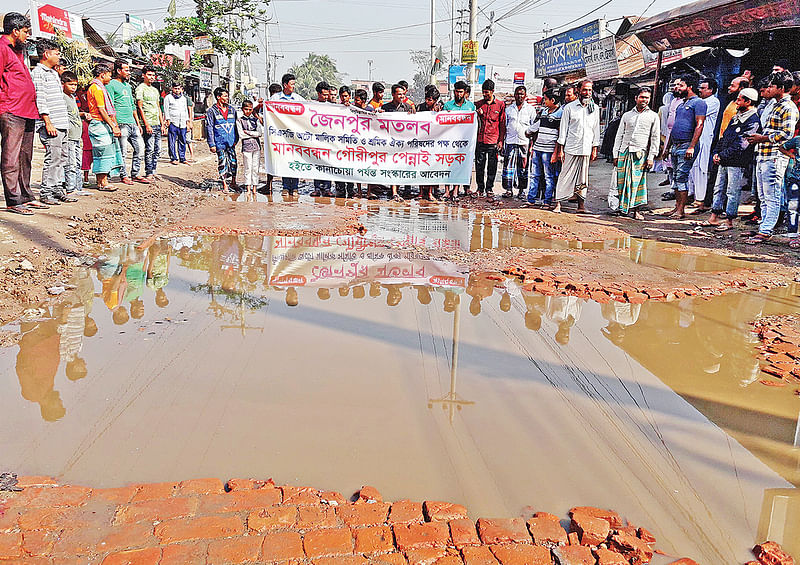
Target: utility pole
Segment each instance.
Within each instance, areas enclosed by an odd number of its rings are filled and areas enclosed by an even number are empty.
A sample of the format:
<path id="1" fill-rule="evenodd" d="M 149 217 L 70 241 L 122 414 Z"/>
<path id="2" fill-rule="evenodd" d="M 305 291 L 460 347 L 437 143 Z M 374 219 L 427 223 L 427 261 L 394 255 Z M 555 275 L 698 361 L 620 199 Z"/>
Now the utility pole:
<path id="1" fill-rule="evenodd" d="M 431 5 L 430 43 L 430 84 L 436 85 L 436 76 L 434 70 L 434 66 L 436 54 L 435 35 L 435 0 L 431 0 L 430 7 Z"/>
<path id="2" fill-rule="evenodd" d="M 265 66 L 265 82 L 268 88 L 269 87 L 270 81 L 270 69 L 269 60 L 268 37 L 268 22 L 266 18 L 264 20 L 264 44 Z"/>
<path id="3" fill-rule="evenodd" d="M 374 61 L 371 59 L 370 59 L 366 62 L 368 62 L 368 79 L 371 83 L 372 79 L 372 69 Z"/>
<path id="4" fill-rule="evenodd" d="M 454 60 L 454 46 L 455 24 L 455 0 L 451 0 L 451 20 L 450 49 L 449 64 L 453 64 Z"/>
<path id="5" fill-rule="evenodd" d="M 477 0 L 470 0 L 469 7 L 469 40 L 473 42 L 477 40 Z M 474 98 L 476 94 L 476 82 L 477 80 L 475 63 L 469 63 L 467 69 L 467 76 L 471 89 L 471 96 Z"/>

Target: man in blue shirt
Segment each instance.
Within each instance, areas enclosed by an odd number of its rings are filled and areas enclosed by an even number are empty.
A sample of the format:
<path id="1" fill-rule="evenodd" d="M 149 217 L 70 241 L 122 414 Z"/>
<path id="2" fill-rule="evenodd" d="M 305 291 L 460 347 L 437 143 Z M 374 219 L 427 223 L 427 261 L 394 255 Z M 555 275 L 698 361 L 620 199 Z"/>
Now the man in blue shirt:
<path id="1" fill-rule="evenodd" d="M 705 102 L 697 96 L 698 82 L 697 77 L 687 75 L 677 81 L 676 94 L 682 101 L 676 110 L 675 121 L 668 141 L 664 151 L 664 155 L 670 154 L 674 173 L 674 187 L 676 195 L 676 207 L 664 215 L 672 219 L 682 219 L 686 216 L 684 210 L 688 200 L 688 177 L 697 155 L 695 150 L 703 130 L 707 108 Z"/>
<path id="2" fill-rule="evenodd" d="M 453 99 L 444 103 L 443 110 L 461 112 L 475 111 L 475 105 L 467 98 L 470 91 L 469 86 L 463 81 L 456 81 L 453 87 Z M 458 197 L 458 186 L 445 185 L 444 200 L 447 201 L 455 202 Z M 466 195 L 469 191 L 469 185 L 464 185 L 464 191 Z"/>
<path id="3" fill-rule="evenodd" d="M 296 80 L 295 74 L 287 73 L 282 76 L 282 84 L 283 90 L 271 96 L 269 100 L 276 101 L 304 101 L 303 97 L 294 91 Z M 293 196 L 298 190 L 299 182 L 299 178 L 282 177 L 282 183 L 283 189 L 287 190 L 289 196 Z"/>

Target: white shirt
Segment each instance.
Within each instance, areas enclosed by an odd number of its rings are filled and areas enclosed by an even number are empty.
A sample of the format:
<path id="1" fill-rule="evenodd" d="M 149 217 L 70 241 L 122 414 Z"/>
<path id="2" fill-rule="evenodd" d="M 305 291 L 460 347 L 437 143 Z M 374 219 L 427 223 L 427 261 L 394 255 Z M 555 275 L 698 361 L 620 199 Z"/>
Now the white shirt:
<path id="1" fill-rule="evenodd" d="M 706 117 L 701 135 L 700 141 L 704 142 L 708 147 L 712 143 L 721 105 L 716 95 L 712 95 L 704 100 L 707 106 Z"/>
<path id="2" fill-rule="evenodd" d="M 564 106 L 557 143 L 563 147 L 565 152 L 572 155 L 587 156 L 591 154 L 593 147 L 599 147 L 600 143 L 600 109 L 596 104 L 592 113 L 588 112 L 588 105 L 581 104 L 580 100 L 576 100 Z"/>
<path id="3" fill-rule="evenodd" d="M 184 94 L 177 98 L 176 98 L 171 94 L 166 95 L 164 98 L 164 119 L 176 125 L 176 127 L 185 128 L 189 118 L 187 99 Z"/>
<path id="4" fill-rule="evenodd" d="M 510 105 L 506 106 L 506 133 L 505 144 L 523 145 L 528 146 L 528 139 L 525 135 L 526 130 L 531 126 L 535 116 L 535 108 L 530 104 L 525 101 L 520 109 L 514 101 Z"/>
<path id="5" fill-rule="evenodd" d="M 614 157 L 619 157 L 620 152 L 625 149 L 631 152 L 647 151 L 647 159 L 654 159 L 659 150 L 660 140 L 660 120 L 658 114 L 648 107 L 641 112 L 634 108 L 623 114 L 615 139 L 613 153 Z"/>
<path id="6" fill-rule="evenodd" d="M 293 91 L 290 95 L 286 95 L 283 90 L 271 96 L 270 99 L 272 101 L 303 101 L 304 99 L 302 96 Z"/>

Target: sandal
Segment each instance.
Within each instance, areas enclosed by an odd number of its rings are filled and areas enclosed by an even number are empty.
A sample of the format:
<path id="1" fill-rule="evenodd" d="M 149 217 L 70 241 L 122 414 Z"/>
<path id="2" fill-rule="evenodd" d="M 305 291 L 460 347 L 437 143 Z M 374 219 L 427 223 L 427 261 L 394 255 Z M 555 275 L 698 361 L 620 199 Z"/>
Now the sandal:
<path id="1" fill-rule="evenodd" d="M 749 245 L 754 245 L 765 242 L 771 239 L 772 235 L 759 233 L 745 240 L 745 243 Z"/>
<path id="2" fill-rule="evenodd" d="M 714 231 L 719 232 L 723 232 L 728 231 L 733 229 L 733 226 L 731 226 L 727 224 L 719 224 L 715 229 Z"/>
<path id="3" fill-rule="evenodd" d="M 23 215 L 34 215 L 34 213 L 26 207 L 21 205 L 19 206 L 10 206 L 6 208 L 7 211 L 18 214 Z"/>
<path id="4" fill-rule="evenodd" d="M 50 207 L 49 205 L 39 202 L 35 201 L 31 201 L 26 204 L 27 208 L 42 209 L 49 209 Z"/>
<path id="5" fill-rule="evenodd" d="M 800 249 L 800 238 L 796 237 L 790 238 L 790 239 L 788 243 L 788 247 L 795 250 Z"/>

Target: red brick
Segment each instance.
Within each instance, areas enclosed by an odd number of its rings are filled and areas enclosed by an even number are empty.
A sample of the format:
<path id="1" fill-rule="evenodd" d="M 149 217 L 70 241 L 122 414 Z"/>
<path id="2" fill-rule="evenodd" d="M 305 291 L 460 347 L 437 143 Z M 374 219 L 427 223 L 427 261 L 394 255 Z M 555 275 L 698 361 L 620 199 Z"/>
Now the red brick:
<path id="1" fill-rule="evenodd" d="M 552 548 L 560 544 L 567 544 L 567 533 L 560 524 L 560 522 L 557 517 L 537 516 L 528 520 L 527 525 L 534 542 L 534 544 L 550 548 Z"/>
<path id="2" fill-rule="evenodd" d="M 283 486 L 279 488 L 283 495 L 283 504 L 306 505 L 316 505 L 320 503 L 320 495 L 319 491 L 310 487 L 303 487 Z"/>
<path id="3" fill-rule="evenodd" d="M 12 530 L 16 528 L 20 515 L 24 512 L 24 508 L 12 508 L 6 503 L 0 501 L 0 532 L 4 532 Z"/>
<path id="4" fill-rule="evenodd" d="M 434 565 L 463 565 L 463 561 L 461 557 L 457 555 L 446 555 L 438 559 L 437 559 Z"/>
<path id="5" fill-rule="evenodd" d="M 645 528 L 640 527 L 637 531 L 637 537 L 638 537 L 650 545 L 656 544 L 656 539 L 654 535 Z"/>
<path id="6" fill-rule="evenodd" d="M 21 476 L 17 478 L 16 486 L 23 488 L 38 486 L 54 486 L 58 485 L 58 481 L 54 477 L 44 476 Z"/>
<path id="7" fill-rule="evenodd" d="M 597 565 L 629 565 L 627 559 L 620 553 L 604 548 L 598 548 L 592 552 L 597 559 Z"/>
<path id="8" fill-rule="evenodd" d="M 51 565 L 53 563 L 49 557 L 43 557 L 40 556 L 36 557 L 26 557 L 17 559 L 3 560 L 2 563 L 4 565 Z M 81 565 L 86 565 L 85 564 L 79 564 Z"/>
<path id="9" fill-rule="evenodd" d="M 465 565 L 497 565 L 498 562 L 491 551 L 488 546 L 477 546 L 473 547 L 464 547 L 461 551 Z"/>
<path id="10" fill-rule="evenodd" d="M 122 487 L 105 489 L 94 489 L 91 496 L 92 500 L 99 500 L 104 502 L 108 502 L 116 504 L 125 504 L 130 502 L 137 491 L 137 487 L 133 486 Z"/>
<path id="11" fill-rule="evenodd" d="M 670 565 L 699 565 L 697 562 L 689 558 L 682 558 L 669 564 Z M 746 564 L 747 565 L 761 565 L 757 562 L 753 561 Z"/>
<path id="12" fill-rule="evenodd" d="M 546 512 L 542 512 L 540 511 L 533 514 L 533 518 L 541 518 L 545 519 L 554 520 L 558 523 L 560 521 L 560 517 L 556 515 Z"/>
<path id="13" fill-rule="evenodd" d="M 79 506 L 85 503 L 88 499 L 91 493 L 91 489 L 82 487 L 68 486 L 57 486 L 55 487 L 33 487 L 25 490 L 24 494 L 30 498 L 27 504 L 28 507 L 64 507 Z"/>
<path id="14" fill-rule="evenodd" d="M 768 541 L 754 546 L 753 552 L 759 562 L 765 565 L 794 565 L 792 557 L 787 554 L 778 543 L 771 541 Z"/>
<path id="15" fill-rule="evenodd" d="M 216 565 L 237 564 L 258 561 L 261 554 L 261 550 L 264 538 L 259 536 L 245 536 L 243 537 L 213 541 L 208 544 L 208 556 L 207 561 L 208 565 Z"/>
<path id="16" fill-rule="evenodd" d="M 390 510 L 388 520 L 392 524 L 399 523 L 422 522 L 424 521 L 422 503 L 405 500 L 393 502 Z"/>
<path id="17" fill-rule="evenodd" d="M 301 530 L 307 530 L 334 527 L 338 526 L 338 521 L 334 509 L 326 506 L 299 506 L 299 518 L 297 522 L 297 528 Z"/>
<path id="18" fill-rule="evenodd" d="M 442 547 L 446 546 L 449 540 L 449 529 L 448 524 L 441 522 L 431 522 L 419 524 L 397 524 L 393 525 L 393 529 L 397 547 L 402 551 L 424 547 Z"/>
<path id="19" fill-rule="evenodd" d="M 52 554 L 53 547 L 59 532 L 39 530 L 40 531 L 26 531 L 22 533 L 23 537 L 22 546 L 24 553 L 30 556 L 40 556 Z"/>
<path id="20" fill-rule="evenodd" d="M 581 545 L 571 545 L 569 546 L 561 546 L 553 549 L 552 551 L 560 565 L 595 565 L 595 559 L 589 547 Z"/>
<path id="21" fill-rule="evenodd" d="M 363 503 L 379 503 L 383 502 L 382 496 L 378 490 L 374 487 L 370 486 L 363 486 L 359 492 L 358 501 L 356 502 Z"/>
<path id="22" fill-rule="evenodd" d="M 373 504 L 362 504 L 358 505 L 352 504 L 336 507 L 337 514 L 349 527 L 375 525 L 380 525 L 385 523 L 389 509 L 389 504 L 383 503 L 377 503 Z"/>
<path id="23" fill-rule="evenodd" d="M 569 512 L 570 516 L 576 513 L 582 513 L 595 518 L 601 518 L 609 523 L 610 528 L 616 529 L 624 525 L 620 515 L 616 512 L 609 510 L 583 506 L 584 507 L 577 507 L 571 508 Z"/>
<path id="24" fill-rule="evenodd" d="M 195 497 L 177 497 L 173 498 L 156 499 L 120 506 L 115 513 L 114 524 L 129 524 L 141 521 L 153 522 L 167 520 L 180 517 L 188 517 L 194 515 L 197 509 L 198 501 Z"/>
<path id="25" fill-rule="evenodd" d="M 161 552 L 160 548 L 147 548 L 121 552 L 109 555 L 102 561 L 102 565 L 157 565 L 161 556 Z"/>
<path id="26" fill-rule="evenodd" d="M 450 520 L 449 524 L 452 541 L 456 548 L 460 549 L 465 546 L 476 545 L 480 545 L 480 540 L 477 533 L 475 525 L 471 520 L 467 519 Z"/>
<path id="27" fill-rule="evenodd" d="M 274 532 L 265 534 L 262 550 L 262 560 L 268 562 L 277 562 L 287 560 L 303 559 L 305 557 L 303 549 L 302 539 L 299 533 L 293 532 Z"/>
<path id="28" fill-rule="evenodd" d="M 143 523 L 139 524 L 128 524 L 113 528 L 97 545 L 97 552 L 100 553 L 119 552 L 118 551 L 149 546 L 156 545 L 156 540 L 153 534 L 153 528 L 152 524 Z"/>
<path id="29" fill-rule="evenodd" d="M 369 565 L 406 565 L 407 561 L 404 555 L 400 553 L 390 553 L 372 557 L 369 561 Z"/>
<path id="30" fill-rule="evenodd" d="M 522 544 L 513 545 L 491 546 L 491 550 L 501 565 L 549 565 L 552 563 L 550 549 L 542 546 Z"/>
<path id="31" fill-rule="evenodd" d="M 432 565 L 443 559 L 447 556 L 445 548 L 417 548 L 406 551 L 406 557 L 409 565 Z"/>
<path id="32" fill-rule="evenodd" d="M 0 559 L 6 559 L 20 557 L 22 556 L 22 545 L 23 537 L 22 533 L 0 533 Z"/>
<path id="33" fill-rule="evenodd" d="M 162 556 L 159 565 L 206 565 L 207 547 L 207 542 L 191 542 L 183 544 L 175 544 L 167 545 L 162 548 Z"/>
<path id="34" fill-rule="evenodd" d="M 55 543 L 53 549 L 53 555 L 64 556 L 87 555 L 95 552 L 96 546 L 110 530 L 110 527 L 85 526 L 74 529 L 69 529 L 64 531 Z"/>
<path id="35" fill-rule="evenodd" d="M 152 500 L 172 497 L 177 489 L 177 483 L 152 483 L 149 484 L 134 485 L 138 487 L 138 488 L 131 502 L 136 502 L 148 500 Z"/>
<path id="36" fill-rule="evenodd" d="M 24 530 L 37 530 L 41 529 L 50 530 L 59 530 L 68 525 L 72 525 L 75 515 L 72 510 L 63 508 L 35 508 L 21 514 L 18 519 L 19 527 Z"/>
<path id="37" fill-rule="evenodd" d="M 634 565 L 638 563 L 648 563 L 653 555 L 653 551 L 647 543 L 636 537 L 625 534 L 616 534 L 612 536 L 609 548 L 621 553 Z"/>
<path id="38" fill-rule="evenodd" d="M 195 479 L 183 481 L 178 484 L 178 489 L 177 496 L 220 494 L 224 492 L 224 487 L 222 481 L 216 478 L 208 478 L 206 479 Z"/>
<path id="39" fill-rule="evenodd" d="M 367 560 L 365 557 L 357 555 L 343 555 L 345 556 L 323 557 L 317 558 L 311 561 L 312 565 L 367 565 Z"/>
<path id="40" fill-rule="evenodd" d="M 306 555 L 311 558 L 328 555 L 337 555 L 353 553 L 353 542 L 351 532 L 349 528 L 333 528 L 328 529 L 313 531 L 306 533 L 303 540 L 303 545 Z"/>
<path id="41" fill-rule="evenodd" d="M 242 534 L 244 530 L 241 519 L 236 516 L 209 516 L 187 519 L 180 519 L 163 522 L 155 526 L 155 535 L 164 543 L 180 542 L 195 539 L 208 539 L 228 537 Z"/>
<path id="42" fill-rule="evenodd" d="M 581 545 L 595 546 L 605 542 L 610 532 L 609 523 L 601 518 L 596 518 L 580 512 L 572 513 L 571 527 L 572 531 L 578 533 Z"/>
<path id="43" fill-rule="evenodd" d="M 431 521 L 447 521 L 465 518 L 468 518 L 467 509 L 463 506 L 446 502 L 430 501 L 425 501 L 423 505 L 423 509 L 426 520 Z"/>
<path id="44" fill-rule="evenodd" d="M 575 532 L 570 532 L 568 535 L 568 545 L 580 545 L 579 540 L 578 534 Z"/>
<path id="45" fill-rule="evenodd" d="M 227 493 L 201 497 L 198 512 L 200 515 L 253 510 L 275 506 L 281 503 L 281 492 L 277 489 L 260 489 L 256 490 L 248 490 L 234 491 Z"/>
<path id="46" fill-rule="evenodd" d="M 333 491 L 324 491 L 320 493 L 320 499 L 321 503 L 330 505 L 331 506 L 337 506 L 347 504 L 348 501 L 345 498 L 341 493 Z"/>
<path id="47" fill-rule="evenodd" d="M 364 553 L 368 554 L 382 552 L 387 552 L 394 549 L 394 539 L 391 529 L 387 526 L 376 526 L 372 527 L 362 528 L 353 530 L 355 541 L 355 551 L 358 553 Z"/>
<path id="48" fill-rule="evenodd" d="M 275 530 L 294 528 L 297 523 L 298 515 L 298 508 L 293 506 L 284 507 L 280 506 L 260 510 L 249 514 L 247 520 L 247 526 L 251 531 L 260 532 Z"/>
<path id="49" fill-rule="evenodd" d="M 477 523 L 477 527 L 479 535 L 483 543 L 493 545 L 507 543 L 531 543 L 531 537 L 526 527 L 525 521 L 521 518 L 507 519 L 490 519 L 480 518 Z"/>
<path id="50" fill-rule="evenodd" d="M 271 479 L 266 480 L 250 479 L 230 479 L 226 485 L 228 491 L 247 490 L 253 490 L 265 488 L 275 488 L 274 481 Z"/>

